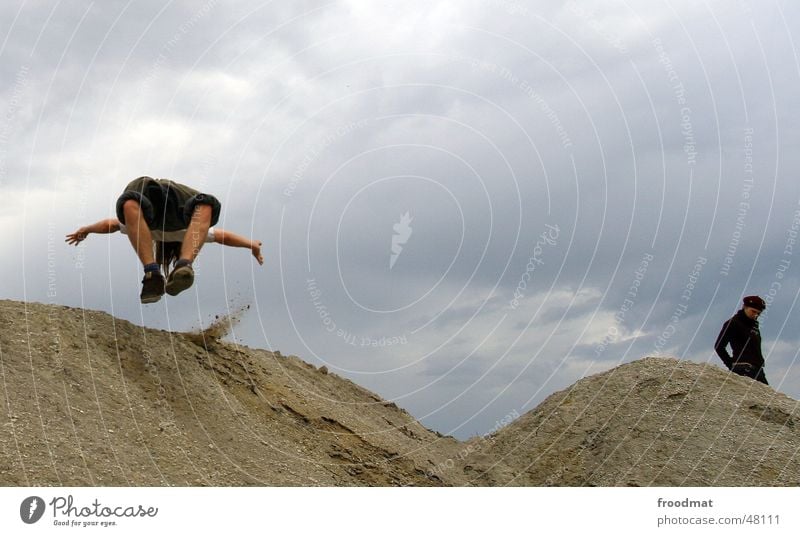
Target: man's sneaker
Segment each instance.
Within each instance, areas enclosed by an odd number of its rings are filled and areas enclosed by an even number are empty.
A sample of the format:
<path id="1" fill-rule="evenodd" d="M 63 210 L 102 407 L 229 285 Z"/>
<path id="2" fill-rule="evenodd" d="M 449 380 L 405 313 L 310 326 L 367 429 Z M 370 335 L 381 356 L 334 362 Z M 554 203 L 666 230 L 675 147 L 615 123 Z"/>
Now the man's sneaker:
<path id="1" fill-rule="evenodd" d="M 187 264 L 187 265 L 178 266 L 173 270 L 171 272 L 166 283 L 166 292 L 171 296 L 175 296 L 192 286 L 194 278 L 194 272 L 192 266 Z"/>
<path id="2" fill-rule="evenodd" d="M 165 283 L 163 275 L 159 272 L 146 272 L 142 282 L 143 285 L 140 297 L 141 303 L 146 304 L 158 302 L 165 291 Z"/>

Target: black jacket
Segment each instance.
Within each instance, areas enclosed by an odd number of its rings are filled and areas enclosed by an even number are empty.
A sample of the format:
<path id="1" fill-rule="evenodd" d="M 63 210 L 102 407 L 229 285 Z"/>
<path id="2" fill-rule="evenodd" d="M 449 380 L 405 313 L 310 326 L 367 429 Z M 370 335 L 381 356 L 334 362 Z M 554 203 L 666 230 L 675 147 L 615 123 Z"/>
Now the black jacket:
<path id="1" fill-rule="evenodd" d="M 763 367 L 764 361 L 761 350 L 761 338 L 758 321 L 748 318 L 743 309 L 739 310 L 734 316 L 724 323 L 715 343 L 715 350 L 724 363 L 729 369 L 736 363 L 747 363 L 757 367 Z M 729 355 L 726 348 L 729 343 L 732 349 L 732 355 Z"/>

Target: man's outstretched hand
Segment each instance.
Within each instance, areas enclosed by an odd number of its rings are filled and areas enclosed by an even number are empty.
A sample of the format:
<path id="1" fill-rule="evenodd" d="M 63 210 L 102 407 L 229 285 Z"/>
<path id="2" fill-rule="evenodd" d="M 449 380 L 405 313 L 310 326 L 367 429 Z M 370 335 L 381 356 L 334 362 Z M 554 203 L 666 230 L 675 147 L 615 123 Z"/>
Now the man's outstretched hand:
<path id="1" fill-rule="evenodd" d="M 87 237 L 88 233 L 85 227 L 82 227 L 73 233 L 66 235 L 65 243 L 66 241 L 70 245 L 77 245 Z"/>
<path id="2" fill-rule="evenodd" d="M 251 248 L 252 253 L 260 265 L 263 265 L 264 261 L 263 256 L 261 252 L 262 241 L 255 241 L 254 245 Z"/>

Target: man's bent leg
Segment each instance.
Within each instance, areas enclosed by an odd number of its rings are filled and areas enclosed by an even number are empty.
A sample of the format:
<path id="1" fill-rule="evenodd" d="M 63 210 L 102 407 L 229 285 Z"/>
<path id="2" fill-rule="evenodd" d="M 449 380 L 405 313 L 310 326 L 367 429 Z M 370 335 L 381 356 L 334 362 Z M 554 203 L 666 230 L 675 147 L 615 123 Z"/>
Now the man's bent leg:
<path id="1" fill-rule="evenodd" d="M 196 206 L 193 213 L 184 238 L 181 249 L 180 258 L 192 262 L 196 258 L 206 239 L 210 226 L 212 215 L 212 208 L 210 205 L 202 204 Z"/>
<path id="2" fill-rule="evenodd" d="M 142 281 L 143 286 L 140 298 L 142 304 L 154 303 L 160 300 L 165 291 L 165 281 L 155 262 L 154 256 L 152 235 L 138 202 L 134 200 L 126 200 L 122 207 L 128 235 L 131 243 L 145 269 L 145 275 Z"/>
<path id="3" fill-rule="evenodd" d="M 139 203 L 134 200 L 128 200 L 123 204 L 123 209 L 128 237 L 141 262 L 145 266 L 155 263 L 152 235 L 140 207 Z"/>
<path id="4" fill-rule="evenodd" d="M 192 265 L 206 239 L 212 219 L 212 206 L 204 204 L 199 204 L 194 209 L 182 244 L 180 258 L 175 265 L 175 269 L 170 273 L 166 285 L 166 292 L 170 295 L 174 296 L 191 287 L 194 280 L 194 273 Z"/>

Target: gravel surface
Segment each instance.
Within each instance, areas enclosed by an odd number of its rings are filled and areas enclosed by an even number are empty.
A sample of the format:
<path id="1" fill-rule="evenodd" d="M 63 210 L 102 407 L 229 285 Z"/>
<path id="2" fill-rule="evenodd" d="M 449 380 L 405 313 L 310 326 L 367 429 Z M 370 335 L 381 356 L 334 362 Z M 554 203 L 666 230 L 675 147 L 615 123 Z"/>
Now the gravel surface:
<path id="1" fill-rule="evenodd" d="M 298 358 L 220 341 L 232 319 L 221 318 L 203 333 L 174 333 L 144 328 L 100 312 L 50 305 L 0 300 L 0 391 L 4 411 L 0 412 L 0 485 L 13 486 L 504 486 L 800 486 L 800 405 L 769 387 L 714 366 L 663 358 L 646 358 L 579 381 L 492 435 L 461 442 L 426 429 L 402 409 L 324 368 L 318 369 Z"/>

